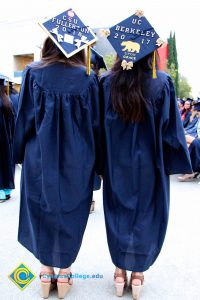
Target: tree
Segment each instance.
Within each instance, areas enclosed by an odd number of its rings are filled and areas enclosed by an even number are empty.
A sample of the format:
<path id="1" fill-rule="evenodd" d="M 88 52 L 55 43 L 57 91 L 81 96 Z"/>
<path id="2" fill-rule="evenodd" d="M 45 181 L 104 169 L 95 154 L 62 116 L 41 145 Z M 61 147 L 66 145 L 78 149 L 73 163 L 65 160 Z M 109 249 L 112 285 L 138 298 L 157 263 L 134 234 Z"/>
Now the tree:
<path id="1" fill-rule="evenodd" d="M 186 77 L 183 76 L 179 74 L 179 98 L 183 98 L 183 97 L 187 98 L 191 98 L 191 87 L 188 82 Z"/>
<path id="2" fill-rule="evenodd" d="M 110 69 L 113 64 L 115 60 L 116 56 L 115 54 L 108 54 L 104 57 L 105 63 L 108 69 Z"/>
<path id="3" fill-rule="evenodd" d="M 175 70 L 176 72 L 174 81 L 175 83 L 176 94 L 179 95 L 179 79 L 178 64 L 177 53 L 176 44 L 176 40 L 175 33 L 174 31 L 173 40 L 173 54 L 174 58 L 172 59 L 174 59 L 173 64 L 174 62 Z"/>
<path id="4" fill-rule="evenodd" d="M 167 70 L 168 72 L 171 76 L 173 80 L 177 96 L 178 94 L 179 96 L 179 81 L 178 64 L 177 53 L 176 44 L 176 40 L 175 31 L 173 35 L 172 36 L 172 32 L 170 32 L 170 35 L 168 39 L 168 55 Z"/>
<path id="5" fill-rule="evenodd" d="M 168 57 L 167 68 L 170 69 L 171 65 L 174 61 L 173 58 L 174 58 L 173 51 L 173 44 L 172 33 L 170 30 L 170 35 L 168 39 Z"/>

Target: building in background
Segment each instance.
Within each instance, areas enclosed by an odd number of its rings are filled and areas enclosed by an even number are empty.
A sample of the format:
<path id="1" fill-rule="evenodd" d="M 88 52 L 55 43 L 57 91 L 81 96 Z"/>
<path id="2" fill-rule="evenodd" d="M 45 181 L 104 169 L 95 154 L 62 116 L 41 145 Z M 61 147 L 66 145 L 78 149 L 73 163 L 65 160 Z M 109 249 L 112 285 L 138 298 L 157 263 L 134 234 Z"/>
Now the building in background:
<path id="1" fill-rule="evenodd" d="M 45 33 L 41 29 L 38 24 L 38 19 L 25 19 L 27 20 L 9 21 L 0 22 L 0 32 L 1 40 L 0 55 L 0 72 L 9 76 L 12 80 L 18 84 L 21 84 L 22 73 L 27 64 L 40 59 L 40 50 L 41 45 L 46 37 Z"/>
<path id="2" fill-rule="evenodd" d="M 166 45 L 160 48 L 158 48 L 159 59 L 158 66 L 159 70 L 166 71 L 167 67 L 168 53 L 168 46 L 166 43 Z"/>

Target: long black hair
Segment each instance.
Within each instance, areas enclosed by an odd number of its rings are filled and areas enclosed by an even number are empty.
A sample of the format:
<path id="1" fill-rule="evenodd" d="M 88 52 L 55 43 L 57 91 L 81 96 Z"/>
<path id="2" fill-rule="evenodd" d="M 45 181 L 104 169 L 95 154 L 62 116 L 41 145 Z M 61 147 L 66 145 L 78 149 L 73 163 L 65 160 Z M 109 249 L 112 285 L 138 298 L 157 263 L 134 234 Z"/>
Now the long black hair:
<path id="1" fill-rule="evenodd" d="M 134 64 L 132 69 L 128 70 L 124 70 L 121 66 L 121 59 L 117 56 L 114 64 L 111 70 L 111 100 L 113 109 L 115 110 L 124 121 L 136 122 L 140 122 L 144 120 L 144 112 L 147 102 L 144 96 L 144 82 L 148 71 L 152 70 L 152 66 L 153 54 L 151 53 L 135 63 Z"/>
<path id="2" fill-rule="evenodd" d="M 0 99 L 2 103 L 6 118 L 7 117 L 8 117 L 12 115 L 13 114 L 13 110 L 12 105 L 10 101 L 8 95 L 7 97 L 6 87 L 4 85 L 0 85 Z"/>
<path id="3" fill-rule="evenodd" d="M 51 39 L 50 37 L 47 37 L 44 42 L 43 47 L 41 53 L 41 59 L 40 66 L 46 66 L 54 63 L 61 62 L 69 66 L 71 66 L 86 65 L 85 52 L 84 50 L 80 51 L 69 58 L 66 57 L 62 52 Z"/>

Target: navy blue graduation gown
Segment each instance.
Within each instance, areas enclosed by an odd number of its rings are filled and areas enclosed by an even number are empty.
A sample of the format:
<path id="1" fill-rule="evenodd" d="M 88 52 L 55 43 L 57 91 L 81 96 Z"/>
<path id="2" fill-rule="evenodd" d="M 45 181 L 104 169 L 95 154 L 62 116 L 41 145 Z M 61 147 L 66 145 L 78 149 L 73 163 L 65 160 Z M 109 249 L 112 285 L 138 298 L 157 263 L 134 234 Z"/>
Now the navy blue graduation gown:
<path id="1" fill-rule="evenodd" d="M 192 166 L 193 171 L 196 172 L 200 172 L 200 139 L 198 138 L 197 138 L 190 144 L 189 149 L 190 155 Z"/>
<path id="2" fill-rule="evenodd" d="M 185 133 L 188 135 L 192 136 L 196 138 L 198 136 L 197 131 L 197 130 L 199 119 L 197 116 L 195 116 L 192 121 L 188 123 L 187 127 L 185 129 Z"/>
<path id="3" fill-rule="evenodd" d="M 19 95 L 18 93 L 14 94 L 16 93 L 11 93 L 9 96 L 13 106 L 13 108 L 15 119 L 17 115 L 18 107 Z"/>
<path id="4" fill-rule="evenodd" d="M 96 191 L 100 189 L 101 187 L 101 178 L 97 175 L 95 174 L 94 180 L 93 191 Z"/>
<path id="5" fill-rule="evenodd" d="M 185 119 L 181 122 L 183 123 L 183 127 L 186 128 L 188 125 L 190 121 L 191 112 L 189 110 L 186 114 Z"/>
<path id="6" fill-rule="evenodd" d="M 11 114 L 8 118 L 5 114 L 1 98 L 0 99 L 0 189 L 14 189 L 14 168 L 12 150 L 13 143 L 14 121 L 14 115 Z"/>
<path id="7" fill-rule="evenodd" d="M 110 99 L 110 73 L 101 78 L 100 89 L 104 106 L 104 121 L 106 145 L 106 158 L 105 167 L 103 175 L 103 191 L 105 218 L 108 244 L 112 260 L 117 267 L 128 270 L 138 272 L 142 272 L 146 270 L 153 264 L 161 250 L 165 236 L 168 222 L 169 208 L 169 175 L 179 173 L 192 173 L 189 154 L 186 143 L 183 128 L 178 109 L 173 84 L 171 78 L 165 73 L 157 71 L 157 79 L 151 79 L 151 73 L 147 74 L 145 99 L 149 102 L 145 114 L 145 121 L 140 123 L 135 123 L 125 122 L 119 118 L 118 114 L 112 110 Z"/>
<path id="8" fill-rule="evenodd" d="M 42 68 L 28 67 L 25 71 L 20 93 L 18 114 L 16 124 L 14 140 L 14 155 L 16 163 L 22 163 L 21 190 L 21 200 L 18 239 L 20 243 L 33 253 L 43 264 L 56 267 L 63 268 L 70 266 L 75 260 L 80 248 L 88 217 L 92 200 L 94 176 L 95 170 L 99 175 L 99 155 L 100 127 L 99 104 L 98 79 L 93 72 L 87 77 L 85 67 L 67 67 L 61 63 Z"/>

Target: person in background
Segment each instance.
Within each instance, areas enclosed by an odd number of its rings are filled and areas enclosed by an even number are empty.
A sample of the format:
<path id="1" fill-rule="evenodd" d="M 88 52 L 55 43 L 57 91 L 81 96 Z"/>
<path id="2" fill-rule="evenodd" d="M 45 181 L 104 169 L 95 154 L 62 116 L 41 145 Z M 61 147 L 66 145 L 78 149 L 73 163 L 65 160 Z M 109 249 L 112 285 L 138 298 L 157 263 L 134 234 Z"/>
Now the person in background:
<path id="1" fill-rule="evenodd" d="M 198 105 L 195 104 L 198 102 L 194 101 L 193 100 L 192 106 L 190 119 L 188 124 L 186 128 L 185 129 L 185 133 L 187 136 L 191 136 L 196 137 L 198 136 L 197 131 L 199 120 L 199 116 Z"/>
<path id="2" fill-rule="evenodd" d="M 184 104 L 184 108 L 181 111 L 181 118 L 183 125 L 184 128 L 187 127 L 188 124 L 190 119 L 191 113 L 192 99 L 188 98 L 187 99 Z"/>
<path id="3" fill-rule="evenodd" d="M 88 29 L 83 39 L 81 29 L 86 27 L 71 8 L 54 18 L 61 20 L 65 19 L 69 26 L 78 26 L 76 31 L 69 30 L 65 37 L 65 42 L 62 43 L 63 29 L 61 24 L 58 31 L 51 19 L 40 24 L 50 36 L 45 40 L 42 50 L 41 61 L 32 64 L 25 69 L 20 92 L 19 105 L 14 138 L 14 155 L 16 163 L 22 163 L 20 216 L 19 220 L 18 241 L 34 255 L 41 263 L 41 271 L 40 275 L 43 298 L 48 298 L 50 289 L 56 286 L 54 267 L 60 268 L 57 278 L 58 297 L 63 299 L 73 283 L 71 276 L 71 265 L 75 261 L 80 249 L 90 210 L 92 200 L 94 177 L 94 173 L 100 174 L 100 162 L 101 136 L 99 98 L 99 83 L 96 74 L 86 66 L 85 48 L 96 40 L 92 31 Z M 82 43 L 86 39 L 88 44 Z"/>
<path id="4" fill-rule="evenodd" d="M 14 88 L 14 83 L 11 79 L 9 82 L 9 88 L 10 94 L 9 96 L 12 103 L 14 115 L 16 120 L 16 118 L 18 109 L 19 95 L 18 91 Z"/>
<path id="5" fill-rule="evenodd" d="M 107 67 L 103 58 L 103 56 L 98 53 L 94 48 L 91 48 L 91 67 L 98 77 L 100 76 L 100 70 L 102 69 L 107 70 Z M 101 177 L 96 174 L 95 174 L 93 190 L 94 191 L 100 190 L 101 186 Z M 91 203 L 90 213 L 94 212 L 95 206 L 95 201 L 93 196 L 92 205 Z"/>
<path id="6" fill-rule="evenodd" d="M 180 112 L 184 109 L 184 105 L 185 101 L 182 99 L 178 98 L 177 101 L 178 102 L 178 106 L 180 113 L 182 113 Z"/>
<path id="7" fill-rule="evenodd" d="M 135 14 L 106 31 L 108 40 L 115 49 L 118 55 L 111 71 L 103 75 L 100 82 L 100 93 L 104 108 L 104 126 L 106 142 L 106 150 L 105 165 L 103 175 L 103 192 L 105 219 L 108 245 L 112 261 L 115 266 L 114 280 L 117 295 L 122 297 L 124 289 L 128 284 L 127 270 L 131 271 L 130 285 L 134 299 L 138 299 L 144 280 L 144 271 L 154 264 L 161 250 L 164 241 L 167 228 L 169 213 L 169 174 L 179 174 L 183 172 L 192 173 L 190 159 L 176 98 L 173 82 L 169 75 L 160 71 L 156 71 L 156 50 L 163 42 L 144 16 L 143 11 L 137 11 Z M 117 28 L 126 28 L 125 32 L 117 31 Z M 148 37 L 143 36 L 143 32 L 148 32 Z M 135 36 L 132 35 L 133 30 L 139 34 Z"/>
<path id="8" fill-rule="evenodd" d="M 193 105 L 193 111 L 196 112 L 196 116 L 198 120 L 195 126 L 195 130 L 188 132 L 185 133 L 189 133 L 191 134 L 186 134 L 186 140 L 188 147 L 190 155 L 192 166 L 193 173 L 191 174 L 187 174 L 187 173 L 183 175 L 178 177 L 179 181 L 183 182 L 188 181 L 194 180 L 199 174 L 200 172 L 200 101 L 198 100 L 196 100 Z"/>
<path id="9" fill-rule="evenodd" d="M 11 198 L 11 191 L 15 188 L 14 183 L 14 167 L 12 151 L 13 142 L 14 124 L 14 117 L 12 104 L 9 98 L 8 78 L 2 74 L 0 74 L 0 202 L 2 203 Z"/>

